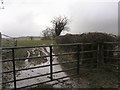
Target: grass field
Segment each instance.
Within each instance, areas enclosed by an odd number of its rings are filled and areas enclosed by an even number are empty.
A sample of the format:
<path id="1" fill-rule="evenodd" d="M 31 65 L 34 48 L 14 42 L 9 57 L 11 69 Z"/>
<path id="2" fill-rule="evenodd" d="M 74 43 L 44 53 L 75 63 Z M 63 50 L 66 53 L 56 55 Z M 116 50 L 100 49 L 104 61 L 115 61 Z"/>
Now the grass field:
<path id="1" fill-rule="evenodd" d="M 53 40 L 20 40 L 22 41 L 17 41 L 17 46 L 28 46 L 41 45 L 46 45 L 55 44 L 55 41 Z"/>

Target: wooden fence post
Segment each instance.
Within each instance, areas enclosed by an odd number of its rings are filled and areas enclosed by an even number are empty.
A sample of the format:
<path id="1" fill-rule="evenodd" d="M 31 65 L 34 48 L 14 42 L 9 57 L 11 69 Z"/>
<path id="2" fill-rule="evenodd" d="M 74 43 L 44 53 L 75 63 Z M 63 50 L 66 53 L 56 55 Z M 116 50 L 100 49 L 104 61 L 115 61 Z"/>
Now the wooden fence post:
<path id="1" fill-rule="evenodd" d="M 103 65 L 104 61 L 104 52 L 103 54 L 104 50 L 104 45 L 103 47 L 104 44 L 103 43 L 99 43 L 98 45 L 97 54 L 97 66 L 99 66 Z"/>
<path id="2" fill-rule="evenodd" d="M 1 47 L 2 43 L 2 39 L 1 32 L 0 33 L 0 84 L 1 82 L 0 86 L 0 90 L 2 89 L 2 45 Z"/>
<path id="3" fill-rule="evenodd" d="M 94 46 L 96 45 L 92 44 L 91 47 L 92 52 L 93 51 L 92 53 L 92 57 L 93 59 L 91 61 L 91 68 L 93 68 L 94 67 L 96 63 L 93 61 L 97 61 L 95 59 L 95 53 L 93 50 L 94 50 Z"/>
<path id="4" fill-rule="evenodd" d="M 80 63 L 79 65 L 80 61 L 80 45 L 78 43 L 77 48 L 77 73 L 79 76 L 79 70 L 80 66 L 79 68 Z"/>
<path id="5" fill-rule="evenodd" d="M 82 62 L 84 58 L 84 52 L 83 54 L 84 50 L 84 43 L 82 43 L 81 46 L 81 56 L 80 60 L 80 64 L 81 66 L 83 62 Z"/>
<path id="6" fill-rule="evenodd" d="M 100 44 L 98 44 L 97 47 L 97 68 L 99 66 L 100 56 Z"/>
<path id="7" fill-rule="evenodd" d="M 101 50 L 102 61 L 101 62 L 102 66 L 104 63 L 104 43 L 102 43 Z"/>

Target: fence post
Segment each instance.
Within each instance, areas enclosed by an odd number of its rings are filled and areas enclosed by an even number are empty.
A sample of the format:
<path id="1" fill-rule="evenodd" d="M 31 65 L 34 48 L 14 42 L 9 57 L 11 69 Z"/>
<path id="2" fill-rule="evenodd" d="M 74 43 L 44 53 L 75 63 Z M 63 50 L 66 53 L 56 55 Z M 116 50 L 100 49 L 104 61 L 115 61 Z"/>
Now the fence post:
<path id="1" fill-rule="evenodd" d="M 83 54 L 84 50 L 84 43 L 82 43 L 81 46 L 81 56 L 80 63 L 81 65 L 84 58 L 84 52 Z"/>
<path id="2" fill-rule="evenodd" d="M 95 56 L 95 52 L 92 50 L 95 50 L 94 47 L 96 45 L 92 44 L 91 45 L 91 49 L 93 52 L 92 53 L 92 57 L 93 59 L 91 61 L 91 69 L 94 68 L 95 64 L 96 64 L 95 61 L 96 61 Z"/>
<path id="3" fill-rule="evenodd" d="M 53 79 L 53 74 L 52 61 L 52 46 L 50 46 L 50 77 L 52 81 Z"/>
<path id="4" fill-rule="evenodd" d="M 1 82 L 0 86 L 0 90 L 2 90 L 2 48 L 1 43 L 2 45 L 2 40 L 1 31 L 0 34 L 0 84 Z"/>
<path id="5" fill-rule="evenodd" d="M 102 65 L 104 61 L 104 52 L 103 54 L 104 50 L 104 45 L 103 47 L 104 44 L 103 43 L 99 43 L 98 45 L 97 56 L 97 67 Z"/>
<path id="6" fill-rule="evenodd" d="M 80 45 L 78 43 L 77 48 L 77 73 L 79 76 L 79 68 L 80 56 Z"/>
<path id="7" fill-rule="evenodd" d="M 14 37 L 13 39 L 14 39 L 13 43 L 14 41 L 14 45 L 12 46 L 17 46 L 17 41 Z"/>
<path id="8" fill-rule="evenodd" d="M 14 48 L 12 48 L 12 53 L 13 65 L 13 71 L 14 83 L 14 90 L 16 90 L 16 74 L 15 65 L 15 61 L 14 52 Z"/>
<path id="9" fill-rule="evenodd" d="M 101 63 L 103 66 L 104 62 L 104 43 L 102 43 L 101 50 L 101 57 L 102 55 L 101 59 L 102 57 Z"/>
<path id="10" fill-rule="evenodd" d="M 97 48 L 97 68 L 99 64 L 99 59 L 100 59 L 99 55 L 100 47 L 98 43 Z"/>

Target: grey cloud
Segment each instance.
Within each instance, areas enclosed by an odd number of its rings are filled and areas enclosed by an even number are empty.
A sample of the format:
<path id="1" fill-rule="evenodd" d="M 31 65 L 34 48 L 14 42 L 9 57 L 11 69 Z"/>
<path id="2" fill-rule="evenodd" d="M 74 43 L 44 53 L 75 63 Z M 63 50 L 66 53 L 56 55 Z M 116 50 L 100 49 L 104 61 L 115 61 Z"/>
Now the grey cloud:
<path id="1" fill-rule="evenodd" d="M 105 2 L 97 3 L 99 2 L 95 2 L 91 3 L 77 3 L 71 6 L 71 13 L 73 20 L 71 24 L 71 29 L 75 31 L 71 31 L 74 32 L 78 33 L 80 32 L 84 32 L 97 31 L 101 31 L 111 33 L 118 34 L 118 12 L 117 1 L 116 3 L 110 2 Z"/>
<path id="2" fill-rule="evenodd" d="M 33 15 L 30 13 L 20 16 L 18 16 L 15 21 L 15 22 L 5 24 L 3 28 L 4 32 L 5 33 L 6 33 L 11 36 L 17 36 L 32 35 L 39 35 L 38 31 L 39 33 L 40 31 L 40 26 L 37 26 L 34 22 L 34 15 Z"/>

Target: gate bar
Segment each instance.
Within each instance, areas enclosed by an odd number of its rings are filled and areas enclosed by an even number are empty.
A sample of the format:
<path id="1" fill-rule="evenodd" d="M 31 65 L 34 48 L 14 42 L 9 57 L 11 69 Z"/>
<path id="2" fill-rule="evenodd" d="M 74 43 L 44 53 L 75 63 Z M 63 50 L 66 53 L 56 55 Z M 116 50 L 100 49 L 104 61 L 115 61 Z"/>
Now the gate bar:
<path id="1" fill-rule="evenodd" d="M 52 60 L 52 46 L 50 46 L 50 74 L 51 82 L 53 79 L 53 73 Z"/>
<path id="2" fill-rule="evenodd" d="M 15 59 L 14 54 L 14 48 L 12 49 L 12 53 L 13 65 L 13 71 L 14 83 L 14 89 L 16 90 L 16 76 L 15 65 L 15 61 L 14 57 Z"/>

